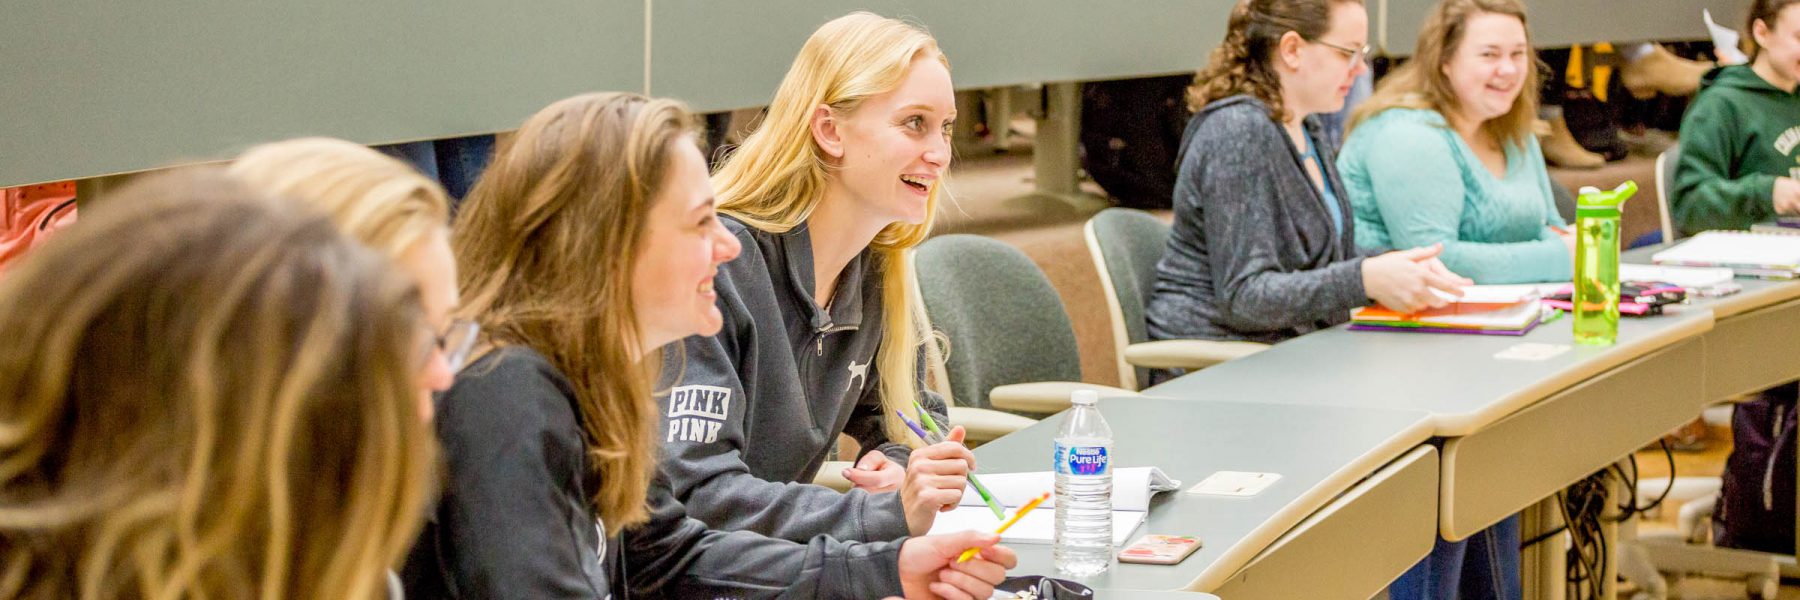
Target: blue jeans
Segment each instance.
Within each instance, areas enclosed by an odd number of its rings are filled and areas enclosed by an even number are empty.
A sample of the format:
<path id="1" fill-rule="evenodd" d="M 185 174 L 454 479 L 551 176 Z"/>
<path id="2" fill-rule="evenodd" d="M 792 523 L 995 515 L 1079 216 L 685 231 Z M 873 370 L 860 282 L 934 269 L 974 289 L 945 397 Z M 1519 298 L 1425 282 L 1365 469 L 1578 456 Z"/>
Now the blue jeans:
<path id="1" fill-rule="evenodd" d="M 1389 586 L 1389 600 L 1522 600 L 1522 585 L 1520 577 L 1520 524 L 1518 515 L 1514 515 L 1460 542 L 1449 542 L 1439 539 L 1431 553 Z"/>
<path id="2" fill-rule="evenodd" d="M 490 134 L 422 142 L 415 142 L 375 147 L 380 151 L 409 162 L 423 174 L 440 182 L 449 194 L 453 203 L 459 203 L 482 173 L 495 149 L 495 136 Z"/>

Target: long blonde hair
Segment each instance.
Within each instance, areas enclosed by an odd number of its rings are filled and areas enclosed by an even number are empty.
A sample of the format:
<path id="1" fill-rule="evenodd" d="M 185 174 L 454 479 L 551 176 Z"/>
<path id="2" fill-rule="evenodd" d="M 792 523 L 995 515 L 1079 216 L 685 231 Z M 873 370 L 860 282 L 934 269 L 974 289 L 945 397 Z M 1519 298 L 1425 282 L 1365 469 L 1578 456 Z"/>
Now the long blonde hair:
<path id="1" fill-rule="evenodd" d="M 623 93 L 596 93 L 561 100 L 534 114 L 499 151 L 467 198 L 452 233 L 465 298 L 461 316 L 475 320 L 493 345 L 524 345 L 540 353 L 573 384 L 593 472 L 603 475 L 591 501 L 603 522 L 623 529 L 647 521 L 646 497 L 659 457 L 659 413 L 651 388 L 659 357 L 636 358 L 640 335 L 631 296 L 631 283 L 648 215 L 669 170 L 677 144 L 695 144 L 698 125 L 692 114 L 679 102 Z"/>
<path id="2" fill-rule="evenodd" d="M 444 189 L 403 162 L 352 142 L 330 138 L 301 138 L 255 146 L 239 156 L 228 171 L 258 189 L 303 200 L 326 211 L 346 233 L 394 259 L 401 256 L 427 236 L 447 229 L 450 203 Z"/>
<path id="3" fill-rule="evenodd" d="M 386 260 L 353 243 L 316 213 L 248 192 L 214 168 L 156 176 L 122 190 L 10 272 L 0 293 L 0 388 L 10 397 L 0 405 L 0 597 L 37 599 L 312 598 L 383 598 L 386 573 L 409 549 L 430 500 L 437 445 L 416 412 L 414 378 L 427 336 L 415 288 L 392 274 Z"/>
<path id="4" fill-rule="evenodd" d="M 721 165 L 713 178 L 720 210 L 762 231 L 784 233 L 808 219 L 822 198 L 831 169 L 812 136 L 810 123 L 814 110 L 822 104 L 841 114 L 851 114 L 867 99 L 896 89 L 906 76 L 914 59 L 923 55 L 950 66 L 931 35 L 909 23 L 858 11 L 823 24 L 806 42 L 781 83 L 762 123 Z M 919 393 L 918 353 L 929 338 L 930 326 L 922 303 L 914 301 L 917 283 L 912 264 L 912 250 L 929 236 L 943 188 L 942 178 L 928 194 L 925 219 L 921 224 L 892 223 L 879 232 L 871 244 L 882 283 L 883 337 L 876 356 L 883 407 L 884 428 L 890 441 L 918 445 L 894 411 L 914 412 L 910 406 Z"/>
<path id="5" fill-rule="evenodd" d="M 1521 92 L 1507 113 L 1484 122 L 1481 126 L 1494 140 L 1522 147 L 1532 134 L 1537 112 L 1540 76 L 1532 47 L 1524 5 L 1517 0 L 1440 0 L 1428 14 L 1420 30 L 1414 57 L 1384 78 L 1370 98 L 1352 112 L 1347 132 L 1381 112 L 1394 108 L 1435 110 L 1446 117 L 1461 106 L 1444 68 L 1464 40 L 1469 19 L 1481 14 L 1498 14 L 1517 18 L 1526 31 L 1528 62 Z"/>

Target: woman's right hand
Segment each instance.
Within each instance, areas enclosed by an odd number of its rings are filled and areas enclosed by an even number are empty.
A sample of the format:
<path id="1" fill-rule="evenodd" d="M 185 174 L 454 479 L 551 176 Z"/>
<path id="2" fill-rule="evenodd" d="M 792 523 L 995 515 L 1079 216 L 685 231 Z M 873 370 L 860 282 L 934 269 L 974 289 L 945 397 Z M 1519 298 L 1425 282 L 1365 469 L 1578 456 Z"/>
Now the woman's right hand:
<path id="1" fill-rule="evenodd" d="M 1781 177 L 1776 179 L 1772 194 L 1773 207 L 1778 215 L 1800 215 L 1800 181 L 1790 177 Z"/>
<path id="2" fill-rule="evenodd" d="M 1440 290 L 1452 296 L 1462 296 L 1461 287 L 1473 284 L 1471 280 L 1456 275 L 1443 268 L 1437 259 L 1442 250 L 1442 243 L 1430 246 L 1390 252 L 1366 259 L 1362 263 L 1362 279 L 1366 294 L 1382 306 L 1403 313 L 1411 313 L 1444 306 L 1449 302 L 1431 290 Z"/>
<path id="3" fill-rule="evenodd" d="M 955 509 L 961 500 L 966 487 L 967 475 L 974 469 L 975 457 L 963 443 L 967 433 L 961 426 L 952 428 L 943 442 L 912 450 L 900 489 L 901 501 L 909 531 L 912 535 L 923 535 L 930 530 L 938 513 Z"/>
<path id="4" fill-rule="evenodd" d="M 910 538 L 902 543 L 898 564 L 904 595 L 909 600 L 983 600 L 992 596 L 994 586 L 1004 581 L 1007 571 L 1017 565 L 1017 558 L 1011 549 L 998 545 L 999 535 L 976 531 L 964 531 L 958 533 Z M 970 547 L 980 550 L 969 562 L 957 563 L 957 558 Z"/>

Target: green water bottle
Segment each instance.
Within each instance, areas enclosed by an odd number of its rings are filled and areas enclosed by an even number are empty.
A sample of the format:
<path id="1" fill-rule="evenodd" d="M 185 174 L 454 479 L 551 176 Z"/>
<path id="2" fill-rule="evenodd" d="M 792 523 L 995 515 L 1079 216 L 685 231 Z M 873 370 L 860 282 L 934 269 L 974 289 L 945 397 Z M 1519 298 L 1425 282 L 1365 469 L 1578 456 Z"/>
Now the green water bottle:
<path id="1" fill-rule="evenodd" d="M 1619 271 L 1621 206 L 1638 190 L 1634 181 L 1628 181 L 1611 191 L 1604 191 L 1591 187 L 1582 187 L 1578 197 L 1576 211 L 1576 251 L 1574 269 L 1574 303 L 1573 336 L 1576 343 L 1587 345 L 1612 345 L 1616 340 L 1619 317 Z"/>

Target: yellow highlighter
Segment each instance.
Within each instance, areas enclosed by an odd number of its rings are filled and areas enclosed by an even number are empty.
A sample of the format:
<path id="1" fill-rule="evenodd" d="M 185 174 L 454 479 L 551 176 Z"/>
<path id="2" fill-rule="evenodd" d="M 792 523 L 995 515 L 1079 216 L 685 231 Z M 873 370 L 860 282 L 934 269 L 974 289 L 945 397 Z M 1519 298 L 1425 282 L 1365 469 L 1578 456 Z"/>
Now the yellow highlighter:
<path id="1" fill-rule="evenodd" d="M 1038 497 L 1024 504 L 1012 517 L 1001 524 L 995 531 L 996 535 L 1002 534 L 1011 526 L 1017 522 L 1051 496 L 1051 492 L 1045 492 Z M 961 563 L 966 562 L 977 555 L 979 548 L 969 548 L 959 556 L 956 562 Z"/>

